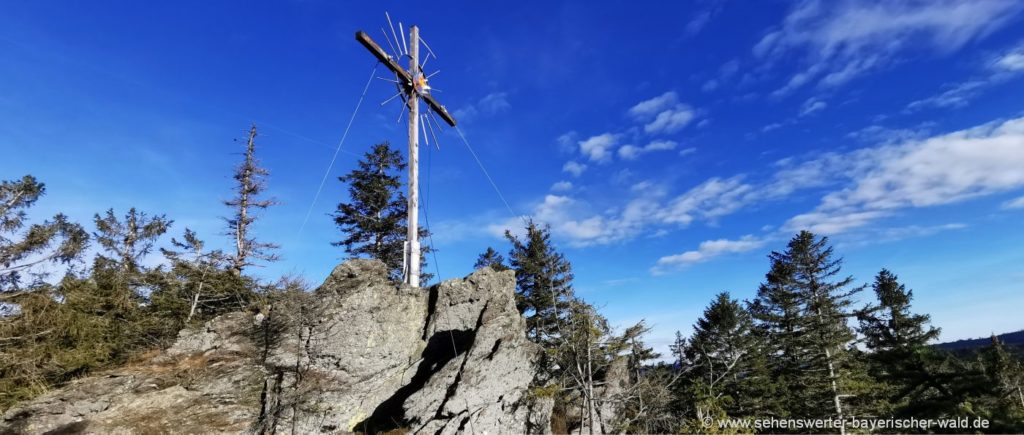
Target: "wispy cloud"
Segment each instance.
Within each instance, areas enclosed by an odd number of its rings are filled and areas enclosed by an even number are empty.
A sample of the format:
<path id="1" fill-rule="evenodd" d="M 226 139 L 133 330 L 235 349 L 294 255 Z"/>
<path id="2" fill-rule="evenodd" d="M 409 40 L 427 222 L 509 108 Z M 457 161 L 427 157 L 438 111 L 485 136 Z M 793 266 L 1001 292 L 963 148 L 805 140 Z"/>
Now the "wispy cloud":
<path id="1" fill-rule="evenodd" d="M 1002 206 L 1005 209 L 1020 209 L 1024 208 L 1024 196 L 1022 196 L 1005 202 Z"/>
<path id="2" fill-rule="evenodd" d="M 695 35 L 701 32 L 714 17 L 721 11 L 725 1 L 723 0 L 707 0 L 699 3 L 693 8 L 694 12 L 690 17 L 685 27 L 686 35 L 691 36 Z"/>
<path id="3" fill-rule="evenodd" d="M 495 92 L 487 95 L 478 102 L 478 106 L 483 113 L 492 114 L 500 113 L 511 108 L 511 106 L 508 101 L 508 92 Z"/>
<path id="4" fill-rule="evenodd" d="M 927 108 L 957 108 L 966 106 L 969 100 L 978 95 L 982 89 L 986 88 L 989 84 L 988 80 L 971 80 L 949 86 L 942 92 L 933 96 L 911 102 L 907 106 L 904 112 L 912 112 Z"/>
<path id="5" fill-rule="evenodd" d="M 606 244 L 626 239 L 634 233 L 626 220 L 611 219 L 605 216 L 589 213 L 588 204 L 566 195 L 549 194 L 544 197 L 542 201 L 533 207 L 530 217 L 535 220 L 550 226 L 552 232 L 558 237 L 568 242 L 570 246 L 579 247 L 602 244 Z M 522 221 L 510 218 L 500 222 L 492 224 L 487 227 L 489 232 L 494 235 L 503 234 L 505 230 L 518 231 L 522 226 Z"/>
<path id="6" fill-rule="evenodd" d="M 651 268 L 651 274 L 658 275 L 673 270 L 677 270 L 689 265 L 706 261 L 722 255 L 746 252 L 760 248 L 765 245 L 767 239 L 747 235 L 735 240 L 723 239 L 703 241 L 696 250 L 687 251 L 680 254 L 665 256 L 658 259 L 655 266 Z"/>
<path id="7" fill-rule="evenodd" d="M 651 227 L 685 227 L 696 221 L 710 222 L 737 211 L 752 200 L 753 186 L 743 182 L 741 176 L 727 179 L 712 178 L 676 196 L 670 196 L 663 186 L 648 181 L 633 184 L 630 189 L 631 195 L 623 207 L 595 214 L 587 202 L 567 195 L 546 195 L 542 201 L 533 207 L 530 215 L 536 220 L 550 225 L 554 234 L 574 246 L 589 246 L 615 243 L 633 239 Z M 506 228 L 515 228 L 520 222 L 510 219 L 494 225 L 493 232 L 500 235 Z"/>
<path id="8" fill-rule="evenodd" d="M 629 114 L 637 118 L 648 118 L 653 116 L 668 108 L 672 107 L 678 103 L 678 97 L 675 92 L 669 91 L 659 96 L 639 102 L 628 110 Z"/>
<path id="9" fill-rule="evenodd" d="M 784 227 L 791 230 L 808 228 L 826 234 L 834 234 L 850 230 L 891 214 L 898 209 L 926 207 L 953 203 L 972 198 L 1024 187 L 1024 117 L 920 140 L 862 150 L 843 156 L 843 160 L 855 166 L 851 171 L 851 185 L 825 195 L 817 208 L 810 212 L 793 217 Z"/>
<path id="10" fill-rule="evenodd" d="M 578 177 L 587 169 L 587 165 L 577 162 L 573 161 L 569 161 L 564 164 L 562 170 L 574 176 L 574 177 Z"/>
<path id="11" fill-rule="evenodd" d="M 486 95 L 474 103 L 461 107 L 453 112 L 453 116 L 461 121 L 469 121 L 480 115 L 493 115 L 504 112 L 511 108 L 508 98 L 508 92 L 493 92 Z"/>
<path id="12" fill-rule="evenodd" d="M 965 229 L 968 225 L 961 223 L 949 223 L 937 225 L 912 225 L 884 228 L 873 228 L 861 231 L 853 237 L 845 237 L 837 246 L 856 246 L 860 247 L 877 244 L 888 243 L 914 238 L 926 237 L 935 235 L 940 233 Z"/>
<path id="13" fill-rule="evenodd" d="M 1024 42 L 993 57 L 981 68 L 981 72 L 969 79 L 959 83 L 947 84 L 942 92 L 927 98 L 914 101 L 908 104 L 904 111 L 909 113 L 929 108 L 958 108 L 967 106 L 971 100 L 990 88 L 1016 78 L 1024 73 Z"/>
<path id="14" fill-rule="evenodd" d="M 531 217 L 550 224 L 555 235 L 573 246 L 601 245 L 631 240 L 646 232 L 653 234 L 686 227 L 696 222 L 714 223 L 723 218 L 758 204 L 787 199 L 800 190 L 822 191 L 819 205 L 810 211 L 792 217 L 778 230 L 784 233 L 806 229 L 829 236 L 865 228 L 869 224 L 911 208 L 920 208 L 953 203 L 975 197 L 1010 191 L 1024 187 L 1024 117 L 927 138 L 884 141 L 878 145 L 845 152 L 831 152 L 804 159 L 784 159 L 776 163 L 775 173 L 759 182 L 741 175 L 726 178 L 712 177 L 678 194 L 671 195 L 667 186 L 648 181 L 633 184 L 623 206 L 596 213 L 586 200 L 565 195 L 550 194 L 532 208 Z M 493 225 L 496 233 L 520 225 L 516 220 Z M 912 227 L 902 233 L 925 234 L 936 228 Z M 1024 206 L 1024 198 L 1009 202 L 1006 207 Z M 688 254 L 685 258 L 696 258 L 696 254 Z M 895 233 L 881 236 L 897 237 Z"/>
<path id="15" fill-rule="evenodd" d="M 593 136 L 578 142 L 579 147 L 581 154 L 588 158 L 591 162 L 608 162 L 611 156 L 611 149 L 617 145 L 619 136 L 611 133 L 605 133 L 599 135 Z"/>
<path id="16" fill-rule="evenodd" d="M 993 64 L 995 68 L 1005 71 L 1019 72 L 1024 71 L 1024 44 L 1021 44 L 1010 51 L 997 58 Z"/>
<path id="17" fill-rule="evenodd" d="M 556 138 L 556 142 L 560 151 L 566 154 L 573 154 L 576 150 L 578 135 L 576 131 L 570 131 L 563 134 Z"/>
<path id="18" fill-rule="evenodd" d="M 554 192 L 562 192 L 572 190 L 573 186 L 572 182 L 568 181 L 560 181 L 555 183 L 551 186 L 550 190 Z"/>
<path id="19" fill-rule="evenodd" d="M 928 137 L 935 126 L 935 123 L 927 122 L 912 128 L 891 128 L 878 125 L 871 125 L 849 133 L 846 136 L 867 144 L 874 145 L 885 145 L 900 142 L 905 142 Z"/>
<path id="20" fill-rule="evenodd" d="M 817 98 L 811 98 L 806 100 L 802 106 L 799 115 L 801 117 L 805 117 L 825 109 L 827 107 L 827 103 Z"/>
<path id="21" fill-rule="evenodd" d="M 852 136 L 863 139 L 872 138 L 879 141 L 877 145 L 843 153 L 832 152 L 801 161 L 790 158 L 776 162 L 778 169 L 770 179 L 760 183 L 743 182 L 741 177 L 711 180 L 674 200 L 671 204 L 700 204 L 694 208 L 706 219 L 735 212 L 751 204 L 785 198 L 799 190 L 816 188 L 825 191 L 817 208 L 788 219 L 775 235 L 805 230 L 825 235 L 847 234 L 856 231 L 847 243 L 858 244 L 883 243 L 913 237 L 923 237 L 968 227 L 963 223 L 885 227 L 871 224 L 905 210 L 950 204 L 981 196 L 1006 192 L 1024 188 L 1024 117 L 929 137 L 922 137 L 927 129 L 911 130 L 865 129 Z M 664 273 L 678 267 L 710 259 L 717 253 L 730 251 L 713 247 L 754 246 L 754 242 L 765 239 L 748 236 L 734 244 L 721 240 L 704 242 L 698 249 L 664 257 L 651 269 L 652 273 Z M 1004 209 L 1024 208 L 1024 196 L 1002 203 Z M 688 224 L 698 217 L 682 206 L 679 223 Z M 714 203 L 703 203 L 700 199 L 714 198 Z M 670 207 L 657 206 L 657 210 L 674 210 Z M 656 215 L 669 222 L 664 213 Z"/>
<path id="22" fill-rule="evenodd" d="M 644 131 L 649 134 L 666 133 L 672 133 L 680 130 L 692 121 L 696 115 L 695 111 L 689 106 L 679 102 L 677 93 L 670 91 L 659 96 L 640 102 L 628 110 L 629 115 L 645 123 L 643 127 Z"/>
<path id="23" fill-rule="evenodd" d="M 613 130 L 579 140 L 577 132 L 571 131 L 561 135 L 556 140 L 561 151 L 578 150 L 586 162 L 606 164 L 612 161 L 612 157 L 616 155 L 623 160 L 634 160 L 645 154 L 658 151 L 667 151 L 676 149 L 679 144 L 675 141 L 657 138 L 661 135 L 675 132 L 689 124 L 696 116 L 696 111 L 689 106 L 679 102 L 678 95 L 672 90 L 658 96 L 638 102 L 627 110 L 628 117 L 640 124 L 617 131 Z M 586 169 L 586 165 L 575 161 L 569 161 L 563 167 L 563 171 L 568 172 L 578 177 Z M 635 142 L 622 144 L 625 138 Z M 647 142 L 645 146 L 636 142 Z"/>
<path id="24" fill-rule="evenodd" d="M 867 72 L 887 64 L 904 51 L 918 48 L 922 44 L 941 54 L 953 52 L 1005 25 L 1024 7 L 1024 3 L 1013 0 L 946 0 L 922 2 L 832 1 L 802 1 L 793 8 L 780 26 L 766 34 L 754 47 L 754 56 L 768 61 L 794 54 L 806 65 L 802 72 L 793 75 L 785 85 L 776 91 L 775 95 L 785 95 L 801 87 L 812 84 L 823 87 L 831 87 L 841 85 Z"/>
<path id="25" fill-rule="evenodd" d="M 624 145 L 617 150 L 619 157 L 625 160 L 634 160 L 643 155 L 651 152 L 673 150 L 678 146 L 677 142 L 669 140 L 655 140 L 644 146 L 640 147 L 632 145 Z"/>
<path id="26" fill-rule="evenodd" d="M 715 177 L 704 182 L 676 197 L 663 206 L 659 207 L 654 216 L 663 223 L 688 225 L 696 219 L 713 220 L 732 213 L 740 209 L 749 202 L 748 194 L 754 189 L 752 185 L 745 183 L 742 176 L 736 176 L 725 179 Z"/>
<path id="27" fill-rule="evenodd" d="M 739 60 L 733 59 L 720 66 L 716 76 L 706 81 L 701 88 L 704 92 L 711 92 L 728 83 L 736 74 L 739 70 L 740 65 Z"/>

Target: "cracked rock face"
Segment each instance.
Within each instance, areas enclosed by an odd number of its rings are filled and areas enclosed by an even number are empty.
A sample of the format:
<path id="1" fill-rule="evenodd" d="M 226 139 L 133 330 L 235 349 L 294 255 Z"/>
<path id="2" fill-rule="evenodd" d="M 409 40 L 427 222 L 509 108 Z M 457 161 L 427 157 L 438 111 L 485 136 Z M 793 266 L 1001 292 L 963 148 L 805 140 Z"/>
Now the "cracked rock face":
<path id="1" fill-rule="evenodd" d="M 233 313 L 213 320 L 197 330 L 182 331 L 176 345 L 148 361 L 77 381 L 9 411 L 0 422 L 0 433 L 43 433 L 54 429 L 66 433 L 308 433 L 385 432 L 399 428 L 416 433 L 549 433 L 551 401 L 531 400 L 527 393 L 541 349 L 526 339 L 524 321 L 514 306 L 514 274 L 485 268 L 465 278 L 447 281 L 426 289 L 414 289 L 389 282 L 383 263 L 357 259 L 338 266 L 319 289 L 309 294 L 292 295 L 273 304 L 266 314 Z"/>

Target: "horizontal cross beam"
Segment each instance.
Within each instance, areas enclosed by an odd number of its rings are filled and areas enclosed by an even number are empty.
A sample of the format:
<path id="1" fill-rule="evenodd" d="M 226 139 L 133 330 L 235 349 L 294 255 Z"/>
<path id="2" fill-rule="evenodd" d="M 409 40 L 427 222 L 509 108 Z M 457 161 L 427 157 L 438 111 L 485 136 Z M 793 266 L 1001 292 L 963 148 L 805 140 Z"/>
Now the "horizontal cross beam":
<path id="1" fill-rule="evenodd" d="M 402 80 L 402 85 L 406 87 L 411 87 L 412 79 L 408 72 L 401 68 L 402 67 L 363 31 L 356 32 L 356 40 L 366 47 L 377 59 Z"/>
<path id="2" fill-rule="evenodd" d="M 372 53 L 375 57 L 398 77 L 405 92 L 415 92 L 412 88 L 412 75 L 402 67 L 363 31 L 358 31 L 355 36 L 358 41 Z M 429 107 L 443 119 L 447 123 L 454 128 L 456 121 L 449 113 L 444 106 L 439 103 L 429 94 L 423 94 L 422 97 Z"/>

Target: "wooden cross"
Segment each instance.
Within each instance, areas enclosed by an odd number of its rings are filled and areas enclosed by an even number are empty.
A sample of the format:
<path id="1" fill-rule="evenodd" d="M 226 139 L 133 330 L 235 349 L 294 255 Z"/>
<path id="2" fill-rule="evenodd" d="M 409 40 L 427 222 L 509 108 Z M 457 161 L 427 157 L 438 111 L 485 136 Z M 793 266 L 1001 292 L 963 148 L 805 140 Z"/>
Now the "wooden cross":
<path id="1" fill-rule="evenodd" d="M 403 274 L 405 282 L 414 288 L 419 287 L 420 273 L 420 246 L 418 238 L 418 166 L 419 100 L 421 99 L 450 126 L 455 127 L 456 122 L 443 105 L 437 102 L 430 94 L 425 75 L 419 61 L 419 50 L 420 42 L 418 26 L 412 26 L 409 30 L 409 46 L 406 54 L 410 57 L 409 70 L 403 69 L 396 59 L 386 52 L 363 31 L 358 31 L 354 37 L 395 75 L 402 94 L 410 112 L 408 131 L 409 142 L 408 205 L 408 229 L 405 247 Z"/>

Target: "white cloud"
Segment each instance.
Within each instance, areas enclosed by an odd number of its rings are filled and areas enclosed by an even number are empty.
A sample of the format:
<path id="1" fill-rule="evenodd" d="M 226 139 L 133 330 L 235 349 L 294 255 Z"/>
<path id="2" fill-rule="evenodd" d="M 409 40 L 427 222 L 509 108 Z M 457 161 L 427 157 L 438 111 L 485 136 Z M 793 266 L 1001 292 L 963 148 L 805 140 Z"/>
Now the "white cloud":
<path id="1" fill-rule="evenodd" d="M 928 226 L 914 225 L 886 228 L 866 228 L 853 237 L 848 236 L 843 238 L 839 245 L 842 246 L 850 245 L 857 246 L 864 246 L 883 243 L 889 243 L 910 238 L 917 238 L 930 236 L 944 232 L 964 229 L 968 227 L 965 223 L 949 223 L 948 224 L 934 225 Z"/>
<path id="2" fill-rule="evenodd" d="M 628 113 L 636 119 L 645 122 L 644 131 L 649 134 L 662 133 L 671 133 L 680 130 L 692 121 L 696 115 L 695 111 L 688 105 L 680 103 L 676 92 L 670 91 L 659 96 L 640 102 L 629 109 Z"/>
<path id="3" fill-rule="evenodd" d="M 805 101 L 800 111 L 799 116 L 802 117 L 807 116 L 825 109 L 827 107 L 827 103 L 816 98 L 811 98 Z"/>
<path id="4" fill-rule="evenodd" d="M 625 239 L 632 234 L 626 224 L 625 220 L 611 220 L 603 216 L 587 214 L 587 204 L 566 196 L 549 194 L 545 196 L 544 200 L 534 208 L 532 216 L 536 221 L 550 225 L 553 234 L 565 240 L 572 246 L 580 247 L 598 244 L 606 244 Z"/>
<path id="5" fill-rule="evenodd" d="M 865 225 L 873 221 L 892 214 L 884 211 L 864 211 L 844 213 L 836 213 L 816 211 L 795 216 L 788 221 L 784 227 L 788 231 L 806 230 L 821 235 L 832 235 L 842 233 Z"/>
<path id="6" fill-rule="evenodd" d="M 700 243 L 698 249 L 684 252 L 680 254 L 665 256 L 658 259 L 655 267 L 650 270 L 654 274 L 660 274 L 672 269 L 677 269 L 692 264 L 705 261 L 726 254 L 746 252 L 763 247 L 767 240 L 750 235 L 746 235 L 737 240 L 720 239 L 716 240 L 708 240 Z"/>
<path id="7" fill-rule="evenodd" d="M 457 109 L 452 112 L 452 116 L 456 119 L 461 122 L 465 122 L 469 121 L 477 116 L 478 112 L 476 108 L 472 105 L 467 105 Z"/>
<path id="8" fill-rule="evenodd" d="M 933 51 L 943 54 L 955 51 L 972 41 L 980 39 L 1008 23 L 1012 17 L 1024 7 L 1024 3 L 1014 0 L 944 0 L 917 2 L 879 2 L 819 1 L 809 0 L 800 3 L 792 9 L 780 27 L 766 34 L 754 48 L 754 53 L 757 57 L 768 60 L 778 59 L 788 52 L 799 52 L 808 66 L 804 71 L 793 76 L 778 94 L 784 94 L 815 81 L 820 86 L 837 86 L 869 71 L 885 65 L 902 52 L 917 49 L 920 42 L 930 46 Z"/>
<path id="9" fill-rule="evenodd" d="M 872 125 L 847 134 L 846 136 L 867 143 L 875 145 L 883 145 L 909 141 L 916 139 L 921 139 L 928 136 L 935 124 L 928 122 L 919 125 L 913 128 L 901 129 L 896 129 L 884 127 L 877 125 Z"/>
<path id="10" fill-rule="evenodd" d="M 639 157 L 643 150 L 642 148 L 632 145 L 624 145 L 618 149 L 618 154 L 620 158 L 627 160 L 631 160 L 635 159 Z"/>
<path id="11" fill-rule="evenodd" d="M 587 165 L 573 161 L 569 161 L 564 164 L 562 170 L 573 175 L 573 176 L 578 177 L 587 169 Z"/>
<path id="12" fill-rule="evenodd" d="M 922 236 L 963 227 L 956 224 L 885 229 L 870 224 L 908 209 L 948 204 L 983 195 L 1010 192 L 1024 188 L 1024 117 L 923 139 L 920 132 L 887 136 L 879 145 L 846 152 L 830 152 L 806 159 L 790 158 L 776 162 L 774 175 L 757 183 L 739 175 L 727 178 L 714 177 L 672 196 L 667 186 L 650 181 L 635 182 L 635 177 L 622 172 L 614 178 L 619 185 L 632 182 L 623 206 L 602 205 L 602 212 L 596 212 L 587 201 L 563 195 L 550 194 L 533 207 L 531 215 L 540 222 L 549 223 L 555 235 L 574 247 L 622 242 L 646 233 L 654 235 L 700 222 L 711 223 L 756 204 L 788 198 L 798 191 L 825 190 L 817 207 L 791 218 L 776 231 L 789 232 L 806 229 L 823 234 L 849 233 L 854 230 L 880 239 Z M 709 243 L 701 249 L 672 256 L 671 264 L 707 260 L 731 244 Z M 491 226 L 494 233 L 521 225 L 510 219 L 505 226 Z M 1024 207 L 1024 197 L 1007 202 L 1006 207 Z M 749 246 L 752 240 L 739 239 Z"/>
<path id="13" fill-rule="evenodd" d="M 495 92 L 487 95 L 479 101 L 478 105 L 483 112 L 489 114 L 494 114 L 502 112 L 509 109 L 511 106 L 508 101 L 508 96 L 507 92 Z"/>
<path id="14" fill-rule="evenodd" d="M 497 114 L 508 110 L 511 106 L 508 101 L 508 96 L 507 92 L 493 92 L 484 96 L 474 104 L 469 104 L 454 111 L 452 116 L 462 121 L 468 121 L 476 117 L 480 114 L 491 115 Z"/>
<path id="15" fill-rule="evenodd" d="M 626 145 L 619 148 L 618 151 L 619 157 L 626 160 L 633 160 L 644 154 L 657 151 L 673 150 L 678 146 L 677 142 L 669 140 L 656 140 L 643 147 L 639 147 L 632 145 Z"/>
<path id="16" fill-rule="evenodd" d="M 716 77 L 708 80 L 704 83 L 701 89 L 705 92 L 712 92 L 731 80 L 738 71 L 740 65 L 738 59 L 733 59 L 720 66 Z"/>
<path id="17" fill-rule="evenodd" d="M 775 164 L 781 168 L 773 175 L 772 179 L 759 189 L 759 196 L 770 199 L 783 198 L 799 190 L 815 187 L 820 187 L 833 183 L 840 174 L 848 174 L 853 168 L 849 167 L 850 160 L 837 153 L 828 153 L 813 159 L 796 164 L 790 159 L 786 159 Z"/>
<path id="18" fill-rule="evenodd" d="M 676 148 L 678 144 L 674 141 L 668 140 L 655 140 L 650 143 L 644 147 L 644 150 L 649 151 L 653 151 L 672 150 Z"/>
<path id="19" fill-rule="evenodd" d="M 734 59 L 727 62 L 720 66 L 719 71 L 719 77 L 723 80 L 728 80 L 732 78 L 739 70 L 740 65 L 738 59 Z"/>
<path id="20" fill-rule="evenodd" d="M 1014 188 L 1024 185 L 1024 117 L 996 124 L 991 124 L 901 145 L 878 148 L 872 157 L 877 165 L 858 182 L 855 188 L 827 197 L 825 203 L 835 206 L 866 204 L 880 209 L 904 206 L 924 206 L 944 204 L 975 196 Z"/>
<path id="21" fill-rule="evenodd" d="M 890 214 L 899 209 L 927 207 L 954 203 L 975 197 L 1018 189 L 1024 186 L 1024 117 L 998 123 L 994 123 L 925 139 L 861 150 L 841 156 L 853 168 L 850 186 L 825 195 L 815 210 L 792 218 L 786 225 L 789 230 L 805 228 L 833 234 L 849 230 Z"/>
<path id="22" fill-rule="evenodd" d="M 687 23 L 686 28 L 686 34 L 693 35 L 699 33 L 710 20 L 712 15 L 711 11 L 701 11 L 694 15 L 694 17 Z"/>
<path id="23" fill-rule="evenodd" d="M 551 186 L 551 190 L 557 192 L 562 192 L 571 190 L 573 188 L 573 184 L 569 181 L 560 181 L 555 183 Z"/>
<path id="24" fill-rule="evenodd" d="M 618 136 L 611 133 L 604 133 L 604 134 L 593 136 L 585 140 L 578 142 L 579 147 L 582 154 L 589 158 L 590 161 L 605 162 L 609 160 L 611 153 L 608 151 L 618 143 Z"/>
<path id="25" fill-rule="evenodd" d="M 1020 42 L 1016 46 L 1011 47 L 995 57 L 991 63 L 990 69 L 997 71 L 1016 73 L 1024 71 L 1024 42 Z"/>
<path id="26" fill-rule="evenodd" d="M 958 108 L 966 106 L 969 100 L 975 97 L 983 89 L 987 87 L 989 83 L 985 80 L 971 80 L 948 87 L 948 89 L 936 95 L 924 99 L 913 101 L 907 105 L 905 112 L 911 112 L 931 107 L 938 108 Z"/>
<path id="27" fill-rule="evenodd" d="M 753 190 L 753 186 L 743 182 L 739 175 L 728 179 L 712 178 L 693 188 L 673 199 L 663 207 L 658 207 L 654 217 L 663 223 L 687 225 L 698 218 L 712 220 L 733 213 L 749 202 L 748 194 Z"/>
<path id="28" fill-rule="evenodd" d="M 679 155 L 680 156 L 687 156 L 687 155 L 695 153 L 698 149 L 694 147 L 691 147 L 680 150 Z"/>
<path id="29" fill-rule="evenodd" d="M 684 127 L 695 117 L 695 113 L 689 106 L 683 105 L 679 105 L 672 109 L 667 109 L 661 112 L 649 123 L 644 126 L 644 131 L 648 133 L 670 133 L 678 131 Z"/>
<path id="30" fill-rule="evenodd" d="M 1018 49 L 1017 51 L 1004 55 L 995 62 L 998 67 L 1007 71 L 1024 71 L 1024 50 Z"/>
<path id="31" fill-rule="evenodd" d="M 945 90 L 933 96 L 911 102 L 906 107 L 904 112 L 909 113 L 928 108 L 956 108 L 965 107 L 969 101 L 990 88 L 1015 78 L 1024 72 L 1024 44 L 1019 44 L 994 57 L 984 65 L 983 71 L 971 78 L 959 83 L 944 85 Z"/>
<path id="32" fill-rule="evenodd" d="M 688 36 L 693 36 L 701 32 L 706 26 L 722 9 L 724 1 L 718 0 L 712 0 L 691 5 L 694 11 L 691 15 L 685 27 L 685 34 Z"/>
<path id="33" fill-rule="evenodd" d="M 630 199 L 620 208 L 614 208 L 603 213 L 594 213 L 588 203 L 565 195 L 547 194 L 540 203 L 534 206 L 530 214 L 533 219 L 551 226 L 553 234 L 575 247 L 615 243 L 633 238 L 652 226 L 684 227 L 697 220 L 713 220 L 736 211 L 749 200 L 746 196 L 752 187 L 741 182 L 739 176 L 731 179 L 711 179 L 673 198 L 669 198 L 664 187 L 649 181 L 634 183 L 630 188 Z M 490 234 L 501 235 L 506 228 L 514 229 L 521 223 L 514 219 L 487 226 Z"/>
<path id="34" fill-rule="evenodd" d="M 657 114 L 664 110 L 675 106 L 678 102 L 678 95 L 673 91 L 669 91 L 661 95 L 641 102 L 629 109 L 628 113 L 633 116 L 639 118 L 648 118 Z"/>
<path id="35" fill-rule="evenodd" d="M 576 148 L 577 140 L 578 136 L 577 132 L 573 131 L 566 132 L 555 139 L 558 145 L 559 151 L 568 154 L 575 152 Z"/>
<path id="36" fill-rule="evenodd" d="M 1020 209 L 1024 208 L 1024 196 L 1022 196 L 1006 202 L 1001 206 L 1005 209 Z"/>

